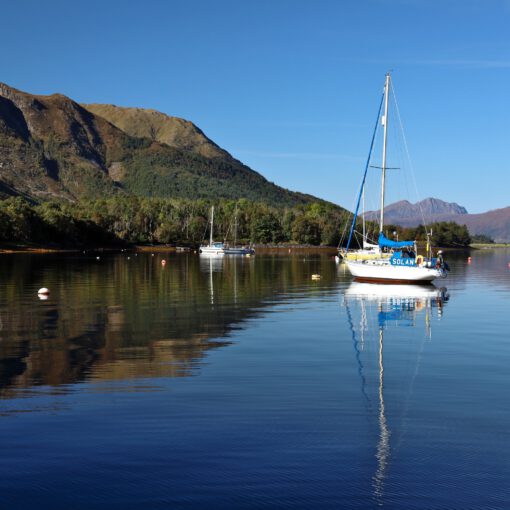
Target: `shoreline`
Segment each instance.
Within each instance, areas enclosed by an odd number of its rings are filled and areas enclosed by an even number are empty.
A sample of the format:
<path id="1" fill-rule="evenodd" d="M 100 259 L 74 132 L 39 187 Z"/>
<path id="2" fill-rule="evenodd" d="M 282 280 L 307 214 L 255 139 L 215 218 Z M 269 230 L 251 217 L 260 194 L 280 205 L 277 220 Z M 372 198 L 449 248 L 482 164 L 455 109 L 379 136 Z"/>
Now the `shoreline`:
<path id="1" fill-rule="evenodd" d="M 167 245 L 131 245 L 109 246 L 83 247 L 76 247 L 72 248 L 66 247 L 23 245 L 7 245 L 0 245 L 0 254 L 50 254 L 90 252 L 88 253 L 103 252 L 171 252 L 198 253 L 198 247 Z M 265 253 L 278 252 L 293 252 L 320 251 L 336 253 L 339 248 L 327 246 L 297 245 L 283 245 L 279 246 L 271 245 L 256 245 L 255 249 Z"/>
<path id="2" fill-rule="evenodd" d="M 82 247 L 65 247 L 28 245 L 0 244 L 0 255 L 13 254 L 50 254 L 87 252 L 91 253 L 102 252 L 183 252 L 194 253 L 198 252 L 198 247 L 167 245 L 128 245 L 106 246 Z M 300 245 L 283 244 L 281 245 L 254 245 L 255 250 L 264 253 L 280 253 L 285 252 L 292 253 L 307 252 L 312 251 L 336 254 L 338 250 L 338 247 L 324 246 Z M 469 246 L 456 248 L 448 247 L 444 248 L 438 247 L 436 248 L 451 251 L 482 250 L 510 248 L 510 244 L 497 243 L 491 244 L 475 243 Z"/>
<path id="3" fill-rule="evenodd" d="M 472 243 L 469 248 L 477 250 L 497 249 L 501 249 L 510 248 L 510 243 Z"/>

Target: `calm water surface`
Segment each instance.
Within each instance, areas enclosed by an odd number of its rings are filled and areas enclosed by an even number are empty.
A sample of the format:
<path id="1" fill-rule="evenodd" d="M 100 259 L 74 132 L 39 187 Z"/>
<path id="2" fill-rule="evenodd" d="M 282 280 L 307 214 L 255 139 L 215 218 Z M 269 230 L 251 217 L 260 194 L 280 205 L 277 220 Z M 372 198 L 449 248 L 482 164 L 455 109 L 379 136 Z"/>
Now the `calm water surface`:
<path id="1" fill-rule="evenodd" d="M 182 509 L 269 508 L 510 509 L 510 250 L 474 251 L 469 265 L 466 253 L 450 257 L 452 274 L 432 287 L 358 285 L 326 255 L 260 255 L 250 258 L 209 259 L 192 254 L 101 254 L 100 261 L 93 255 L 17 255 L 0 257 L 0 509 Z M 36 290 L 44 286 L 52 289 L 48 300 L 39 300 Z M 313 272 L 322 274 L 321 281 L 311 281 Z"/>

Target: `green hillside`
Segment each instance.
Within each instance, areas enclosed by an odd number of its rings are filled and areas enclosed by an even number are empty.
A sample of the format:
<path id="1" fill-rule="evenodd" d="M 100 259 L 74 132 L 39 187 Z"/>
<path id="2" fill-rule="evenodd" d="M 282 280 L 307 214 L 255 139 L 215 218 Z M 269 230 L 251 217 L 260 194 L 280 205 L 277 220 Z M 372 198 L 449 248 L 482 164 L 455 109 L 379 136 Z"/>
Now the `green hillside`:
<path id="1" fill-rule="evenodd" d="M 314 197 L 284 189 L 268 181 L 261 175 L 235 159 L 211 141 L 191 123 L 149 110 L 129 109 L 98 105 L 91 105 L 85 108 L 64 95 L 37 96 L 20 91 L 0 83 L 0 196 L 21 195 L 37 202 L 49 199 L 65 199 L 71 201 L 121 195 L 133 195 L 144 197 L 201 199 L 245 199 L 264 202 L 276 206 L 293 206 L 318 201 Z"/>

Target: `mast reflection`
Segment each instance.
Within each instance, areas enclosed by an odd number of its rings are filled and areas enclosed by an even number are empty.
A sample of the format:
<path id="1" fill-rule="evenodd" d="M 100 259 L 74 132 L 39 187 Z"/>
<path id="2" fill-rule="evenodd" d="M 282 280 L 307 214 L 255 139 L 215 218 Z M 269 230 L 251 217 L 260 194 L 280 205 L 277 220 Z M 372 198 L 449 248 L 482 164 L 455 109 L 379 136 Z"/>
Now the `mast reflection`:
<path id="1" fill-rule="evenodd" d="M 409 285 L 379 285 L 366 283 L 352 282 L 345 292 L 344 299 L 349 325 L 351 330 L 361 383 L 361 390 L 365 400 L 370 403 L 367 386 L 367 376 L 361 355 L 370 340 L 370 333 L 378 332 L 376 337 L 378 362 L 377 371 L 377 412 L 378 438 L 375 455 L 377 466 L 372 479 L 373 494 L 378 504 L 383 504 L 385 487 L 391 456 L 391 447 L 390 443 L 391 431 L 389 427 L 384 394 L 384 331 L 389 324 L 399 327 L 415 327 L 421 315 L 424 314 L 425 337 L 430 339 L 432 334 L 431 327 L 431 318 L 435 312 L 439 320 L 442 316 L 444 304 L 449 300 L 448 289 L 433 286 Z M 360 315 L 359 323 L 353 319 L 354 309 Z"/>

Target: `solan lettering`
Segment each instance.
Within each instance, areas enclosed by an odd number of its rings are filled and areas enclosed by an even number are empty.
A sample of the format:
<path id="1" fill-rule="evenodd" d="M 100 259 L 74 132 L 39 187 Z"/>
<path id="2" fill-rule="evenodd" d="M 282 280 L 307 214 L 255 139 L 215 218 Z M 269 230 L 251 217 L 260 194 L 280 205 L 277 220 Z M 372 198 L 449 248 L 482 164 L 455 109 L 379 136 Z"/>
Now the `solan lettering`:
<path id="1" fill-rule="evenodd" d="M 391 263 L 392 265 L 405 266 L 416 266 L 416 264 L 415 259 L 411 258 L 393 258 L 391 259 Z"/>

